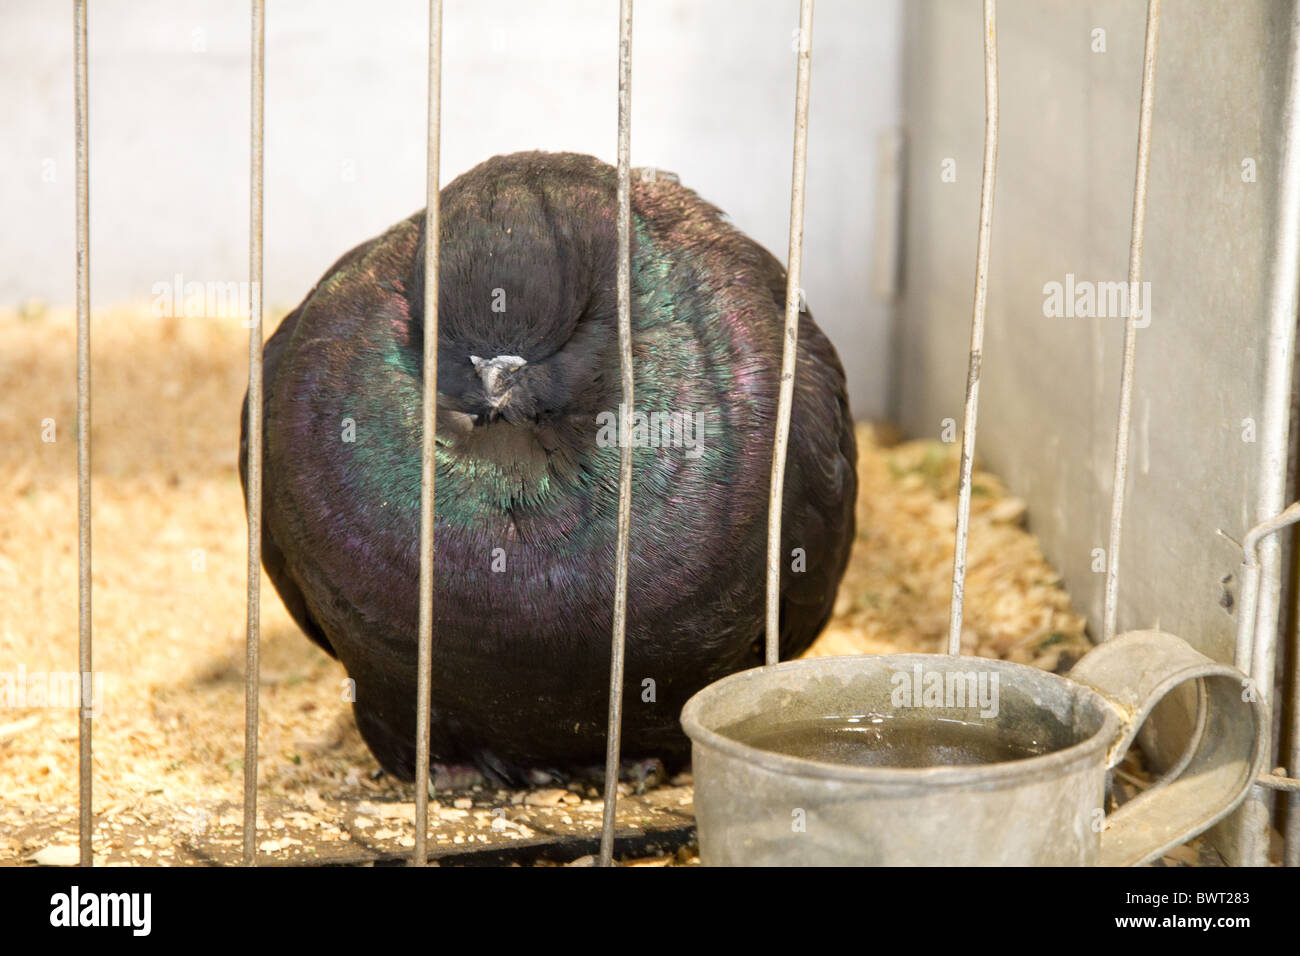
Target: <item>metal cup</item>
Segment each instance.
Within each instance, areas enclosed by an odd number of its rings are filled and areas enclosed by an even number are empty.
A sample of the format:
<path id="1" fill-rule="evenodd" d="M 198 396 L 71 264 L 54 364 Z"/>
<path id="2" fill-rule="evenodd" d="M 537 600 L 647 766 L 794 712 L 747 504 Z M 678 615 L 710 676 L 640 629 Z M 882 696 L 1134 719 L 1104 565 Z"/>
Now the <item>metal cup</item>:
<path id="1" fill-rule="evenodd" d="M 711 684 L 688 701 L 680 719 L 693 744 L 695 803 L 702 862 L 710 865 L 1134 865 L 1154 858 L 1213 825 L 1240 803 L 1265 762 L 1266 716 L 1242 673 L 1201 654 L 1180 638 L 1157 630 L 1127 633 L 1090 651 L 1065 678 L 1017 663 L 970 657 L 924 654 L 814 658 L 745 671 Z M 919 675 L 943 690 L 933 700 L 916 698 L 927 720 L 992 721 L 997 730 L 1049 741 L 1047 753 L 991 763 L 913 767 L 847 765 L 777 753 L 727 736 L 735 725 L 765 725 L 773 729 L 835 714 L 897 714 L 900 688 Z M 1187 681 L 1195 688 L 1195 716 L 1184 755 L 1151 787 L 1107 816 L 1103 809 L 1108 770 L 1120 762 L 1146 717 L 1161 699 Z M 996 708 L 971 697 L 981 676 L 997 690 Z"/>

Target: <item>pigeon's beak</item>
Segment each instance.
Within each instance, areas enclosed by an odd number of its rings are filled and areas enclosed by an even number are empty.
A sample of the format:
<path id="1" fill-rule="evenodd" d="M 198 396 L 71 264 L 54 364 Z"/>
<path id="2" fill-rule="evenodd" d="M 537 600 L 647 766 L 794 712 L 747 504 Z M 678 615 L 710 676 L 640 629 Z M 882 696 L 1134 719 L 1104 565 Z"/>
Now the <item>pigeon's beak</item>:
<path id="1" fill-rule="evenodd" d="M 499 408 L 506 402 L 510 389 L 514 383 L 515 373 L 527 363 L 522 357 L 514 355 L 500 355 L 489 359 L 484 359 L 477 356 L 470 356 L 471 360 L 482 382 L 485 396 L 489 404 L 494 408 Z"/>

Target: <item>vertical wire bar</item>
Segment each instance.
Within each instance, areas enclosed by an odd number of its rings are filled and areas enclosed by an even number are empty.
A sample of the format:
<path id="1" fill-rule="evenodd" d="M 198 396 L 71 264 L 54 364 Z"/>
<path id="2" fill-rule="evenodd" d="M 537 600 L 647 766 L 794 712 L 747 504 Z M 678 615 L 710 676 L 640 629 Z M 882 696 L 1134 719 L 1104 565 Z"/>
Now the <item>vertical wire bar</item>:
<path id="1" fill-rule="evenodd" d="M 604 798 L 599 866 L 612 866 L 620 757 L 631 510 L 632 452 L 630 437 L 631 418 L 635 405 L 630 308 L 630 256 L 631 234 L 630 183 L 630 100 L 631 90 L 632 0 L 620 0 L 618 111 L 617 233 L 617 294 L 622 396 L 620 414 L 620 466 L 617 535 Z"/>
<path id="2" fill-rule="evenodd" d="M 770 481 L 767 552 L 765 665 L 773 665 L 779 661 L 780 625 L 779 619 L 783 491 L 797 359 L 798 329 L 801 301 L 802 248 L 804 224 L 807 144 L 813 14 L 814 0 L 801 0 L 798 54 L 786 300 L 782 362 Z"/>
<path id="3" fill-rule="evenodd" d="M 1288 729 L 1284 725 L 1283 736 L 1288 734 L 1291 742 L 1289 758 L 1285 766 L 1286 774 L 1292 778 L 1300 778 L 1300 628 L 1290 633 L 1290 649 L 1292 672 L 1292 695 Z M 1283 865 L 1287 867 L 1300 867 L 1300 792 L 1292 791 L 1287 798 L 1287 819 L 1283 845 Z"/>
<path id="4" fill-rule="evenodd" d="M 1280 530 L 1300 520 L 1300 502 L 1295 502 L 1274 518 L 1262 522 L 1247 533 L 1242 542 L 1243 558 L 1239 576 L 1240 580 L 1235 665 L 1244 673 L 1250 674 L 1258 605 L 1258 595 L 1261 579 L 1260 546 Z M 1267 812 L 1259 814 L 1264 826 L 1251 829 L 1250 816 L 1242 816 L 1248 831 L 1241 845 L 1245 863 L 1267 865 L 1267 857 L 1262 852 L 1258 859 L 1251 860 L 1248 854 L 1266 850 L 1268 841 Z M 1300 826 L 1293 826 L 1295 820 L 1289 820 L 1284 847 L 1284 866 L 1300 865 L 1296 857 L 1300 847 L 1296 845 L 1294 838 Z M 1252 792 L 1264 807 L 1275 798 L 1264 786 L 1256 786 Z M 1293 740 L 1292 776 L 1296 773 L 1294 750 L 1298 746 Z M 1256 688 L 1262 699 L 1267 699 L 1261 690 Z M 1265 727 L 1262 732 L 1271 733 L 1271 727 Z M 1257 808 L 1252 813 L 1261 813 Z"/>
<path id="5" fill-rule="evenodd" d="M 1103 623 L 1103 642 L 1115 637 L 1122 523 L 1126 494 L 1138 310 L 1146 214 L 1146 201 L 1149 176 L 1150 144 L 1154 101 L 1160 7 L 1160 0 L 1149 0 L 1148 4 L 1136 169 L 1129 262 L 1129 306 L 1126 322 L 1113 480 Z"/>
<path id="6" fill-rule="evenodd" d="M 1289 720 L 1290 755 L 1286 765 L 1286 774 L 1292 778 L 1300 778 L 1300 630 L 1291 633 L 1292 679 L 1292 696 Z M 1292 791 L 1287 798 L 1287 823 L 1284 835 L 1283 865 L 1287 867 L 1300 867 L 1300 792 Z"/>
<path id="7" fill-rule="evenodd" d="M 77 405 L 78 563 L 78 633 L 81 700 L 78 741 L 79 769 L 79 862 L 84 868 L 93 865 L 92 833 L 93 823 L 93 761 L 91 715 L 93 703 L 88 697 L 92 685 L 91 556 L 91 463 L 89 230 L 87 9 L 85 0 L 74 0 L 76 186 Z"/>
<path id="8" fill-rule="evenodd" d="M 410 864 L 423 867 L 427 862 L 430 744 L 434 563 L 435 471 L 438 330 L 438 295 L 440 240 L 440 136 L 442 0 L 430 0 L 428 64 L 424 294 L 423 308 L 424 326 L 422 413 L 420 561 L 416 721 L 415 818 L 415 841 Z"/>
<path id="9" fill-rule="evenodd" d="M 964 600 L 973 460 L 976 440 L 979 391 L 981 373 L 991 235 L 998 144 L 999 100 L 996 25 L 996 0 L 985 0 L 983 13 L 986 95 L 986 121 L 974 301 L 971 328 L 971 339 L 964 411 L 957 509 L 948 648 L 948 654 L 959 654 Z"/>
<path id="10" fill-rule="evenodd" d="M 1290 427 L 1290 398 L 1293 378 L 1300 267 L 1300 8 L 1293 6 L 1290 25 L 1287 85 L 1279 125 L 1282 130 L 1277 184 L 1278 192 L 1268 294 L 1268 333 L 1260 352 L 1267 357 L 1260 433 L 1259 482 L 1253 511 L 1258 518 L 1277 514 L 1286 503 L 1286 466 Z M 1249 672 L 1261 703 L 1271 715 L 1275 701 L 1274 689 L 1281 582 L 1281 546 L 1276 535 L 1259 542 L 1260 593 Z M 1275 795 L 1269 790 L 1256 785 L 1237 813 L 1239 863 L 1262 866 L 1269 863 L 1270 817 Z M 1300 851 L 1288 850 L 1294 860 Z M 1290 767 L 1293 776 L 1300 768 Z"/>
<path id="11" fill-rule="evenodd" d="M 1253 653 L 1255 624 L 1257 614 L 1261 567 L 1259 553 L 1262 544 L 1278 531 L 1300 520 L 1300 502 L 1295 502 L 1275 517 L 1264 521 L 1248 531 L 1242 542 L 1243 558 L 1239 574 L 1238 607 L 1235 666 L 1244 673 L 1250 673 Z"/>
<path id="12" fill-rule="evenodd" d="M 263 231 L 264 79 L 265 29 L 264 0 L 252 0 L 251 39 L 250 185 L 250 283 L 247 484 L 247 598 L 245 682 L 245 723 L 243 820 L 243 863 L 249 866 L 256 864 L 260 650 L 260 585 L 261 565 L 263 378 L 263 301 L 262 297 Z"/>

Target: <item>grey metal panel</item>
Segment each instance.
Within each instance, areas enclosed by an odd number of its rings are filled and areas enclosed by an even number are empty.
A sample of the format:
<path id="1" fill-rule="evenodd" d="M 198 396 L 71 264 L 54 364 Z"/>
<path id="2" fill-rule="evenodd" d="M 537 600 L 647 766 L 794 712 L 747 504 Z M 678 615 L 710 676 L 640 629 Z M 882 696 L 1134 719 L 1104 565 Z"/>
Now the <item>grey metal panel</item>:
<path id="1" fill-rule="evenodd" d="M 1239 547 L 1233 542 L 1266 515 L 1258 514 L 1268 363 L 1269 293 L 1276 239 L 1291 4 L 1267 0 L 1231 4 L 1182 0 L 1166 5 L 1162 19 L 1143 277 L 1151 286 L 1152 322 L 1138 337 L 1129 492 L 1120 565 L 1119 630 L 1156 626 L 1178 633 L 1218 661 L 1232 661 Z M 1094 567 L 1094 550 L 1106 546 L 1123 323 L 1114 318 L 1047 318 L 1043 313 L 1045 283 L 1067 279 L 1120 283 L 1126 275 L 1146 5 L 1132 2 L 1010 2 L 1000 6 L 1001 142 L 977 456 L 1004 476 L 1029 504 L 1030 523 L 1096 635 L 1100 633 L 1105 578 Z M 909 138 L 903 287 L 898 320 L 895 416 L 910 433 L 936 435 L 944 418 L 960 419 L 974 266 L 983 116 L 979 4 L 930 0 L 908 5 L 903 93 Z M 1231 859 L 1241 859 L 1233 827 L 1222 827 L 1215 840 Z M 957 182 L 940 180 L 941 161 L 956 160 Z M 1106 30 L 1106 52 L 1091 49 L 1096 28 Z M 1245 159 L 1255 161 L 1256 183 L 1241 179 Z M 1242 439 L 1247 419 L 1257 428 L 1254 444 Z"/>
<path id="2" fill-rule="evenodd" d="M 1220 581 L 1237 570 L 1241 552 L 1216 529 L 1238 540 L 1252 523 L 1260 445 L 1243 442 L 1243 418 L 1262 424 L 1269 255 L 1273 240 L 1280 108 L 1286 71 L 1289 6 L 1268 0 L 1229 5 L 1185 0 L 1165 6 L 1160 45 L 1144 278 L 1151 282 L 1152 322 L 1139 333 L 1130 491 L 1121 559 L 1119 629 L 1159 626 L 1179 634 L 1216 659 L 1231 662 L 1234 624 Z M 999 6 L 1003 79 L 999 188 L 995 213 L 978 455 L 1027 499 L 1032 527 L 1098 634 L 1105 576 L 1093 571 L 1093 550 L 1106 545 L 1122 335 L 1121 318 L 1048 318 L 1043 315 L 1045 283 L 1067 279 L 1122 283 L 1126 276 L 1144 26 L 1144 4 L 1119 2 L 1007 2 Z M 935 1 L 908 5 L 905 101 L 909 140 L 904 283 L 900 305 L 898 419 L 911 434 L 938 435 L 942 418 L 960 419 L 975 252 L 983 114 L 979 4 Z M 1242 183 L 1242 159 L 1256 160 L 1258 182 Z M 941 162 L 956 160 L 957 182 L 940 181 Z M 1106 30 L 1106 53 L 1091 51 L 1093 29 Z"/>

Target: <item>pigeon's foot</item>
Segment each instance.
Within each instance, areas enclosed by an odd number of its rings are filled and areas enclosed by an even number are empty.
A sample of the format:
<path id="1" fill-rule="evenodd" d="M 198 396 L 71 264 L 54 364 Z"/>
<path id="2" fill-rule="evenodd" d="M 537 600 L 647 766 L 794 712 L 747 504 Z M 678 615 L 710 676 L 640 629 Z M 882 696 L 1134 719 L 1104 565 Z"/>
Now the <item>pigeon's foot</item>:
<path id="1" fill-rule="evenodd" d="M 478 787 L 487 786 L 489 782 L 485 776 L 477 767 L 467 764 L 453 764 L 431 763 L 428 781 L 428 794 L 432 799 L 438 792 L 465 791 Z"/>
<path id="2" fill-rule="evenodd" d="M 620 761 L 619 782 L 629 785 L 633 793 L 640 794 L 667 781 L 668 777 L 664 764 L 659 758 L 636 759 Z M 599 765 L 585 768 L 578 772 L 569 776 L 568 781 L 584 784 L 599 792 L 603 792 L 605 777 L 605 768 Z"/>
<path id="3" fill-rule="evenodd" d="M 663 784 L 667 781 L 668 776 L 663 762 L 656 757 L 630 761 L 622 761 L 620 767 L 620 780 L 631 784 L 635 793 L 642 793 L 646 790 Z"/>
<path id="4" fill-rule="evenodd" d="M 474 763 L 430 763 L 429 794 L 471 790 L 475 788 L 522 789 L 559 788 L 573 790 L 594 797 L 604 791 L 605 769 L 603 765 L 558 768 L 554 767 L 523 767 L 505 764 L 486 753 L 475 754 Z M 619 781 L 637 794 L 666 783 L 670 775 L 659 758 L 626 759 L 620 762 Z"/>

